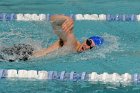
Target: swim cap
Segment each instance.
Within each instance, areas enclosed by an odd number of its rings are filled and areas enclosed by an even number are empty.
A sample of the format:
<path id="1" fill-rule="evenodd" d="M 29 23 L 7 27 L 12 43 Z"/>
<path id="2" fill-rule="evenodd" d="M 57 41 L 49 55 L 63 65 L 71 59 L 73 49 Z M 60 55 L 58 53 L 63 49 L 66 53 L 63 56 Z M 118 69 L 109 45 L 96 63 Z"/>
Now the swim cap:
<path id="1" fill-rule="evenodd" d="M 102 37 L 96 36 L 93 36 L 88 39 L 94 40 L 93 41 L 97 47 L 98 46 L 99 46 L 103 44 L 104 40 Z"/>

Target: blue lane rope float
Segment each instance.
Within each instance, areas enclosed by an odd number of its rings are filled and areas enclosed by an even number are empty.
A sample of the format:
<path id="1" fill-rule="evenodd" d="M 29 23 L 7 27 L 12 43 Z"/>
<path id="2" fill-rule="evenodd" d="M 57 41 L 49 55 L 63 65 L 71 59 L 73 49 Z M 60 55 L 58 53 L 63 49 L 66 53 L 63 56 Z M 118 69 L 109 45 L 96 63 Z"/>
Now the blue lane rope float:
<path id="1" fill-rule="evenodd" d="M 9 21 L 17 19 L 16 16 L 16 14 L 12 13 L 13 14 L 1 13 L 0 16 L 0 20 L 2 21 L 6 20 L 4 21 Z"/>
<path id="2" fill-rule="evenodd" d="M 3 76 L 3 71 L 5 70 L 0 70 L 0 80 Z"/>
<path id="3" fill-rule="evenodd" d="M 132 74 L 126 73 L 119 75 L 121 74 L 114 73 L 110 74 L 105 72 L 106 73 L 99 74 L 95 72 L 88 73 L 86 72 L 78 73 L 73 71 L 71 72 L 61 71 L 63 72 L 51 71 L 44 71 L 28 70 L 19 70 L 11 69 L 7 70 L 5 69 L 1 69 L 0 72 L 0 79 L 6 78 L 8 79 L 12 78 L 23 79 L 29 79 L 46 80 L 52 80 L 69 81 L 87 81 L 95 83 L 95 82 L 99 82 L 115 84 L 123 84 L 127 85 L 132 84 L 139 84 L 140 82 L 140 74 Z"/>
<path id="4" fill-rule="evenodd" d="M 100 21 L 98 20 L 103 21 L 140 21 L 140 14 L 114 14 L 116 15 L 108 14 L 71 14 L 67 15 L 67 14 L 65 15 L 69 16 L 75 20 L 90 20 L 94 21 L 96 20 Z M 10 13 L 12 14 L 6 13 L 0 13 L 0 21 L 10 21 L 14 20 L 19 21 L 49 21 L 50 19 L 51 14 L 18 14 Z"/>

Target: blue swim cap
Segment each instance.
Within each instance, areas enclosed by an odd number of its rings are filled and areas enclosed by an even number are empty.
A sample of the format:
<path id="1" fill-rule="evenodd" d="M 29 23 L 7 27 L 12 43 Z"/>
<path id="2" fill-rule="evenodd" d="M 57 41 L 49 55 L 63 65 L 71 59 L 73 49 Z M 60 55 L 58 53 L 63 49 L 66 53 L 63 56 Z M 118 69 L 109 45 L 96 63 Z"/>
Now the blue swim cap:
<path id="1" fill-rule="evenodd" d="M 93 41 L 97 47 L 98 46 L 99 46 L 103 44 L 104 40 L 102 37 L 96 36 L 93 36 L 88 39 L 94 40 Z"/>

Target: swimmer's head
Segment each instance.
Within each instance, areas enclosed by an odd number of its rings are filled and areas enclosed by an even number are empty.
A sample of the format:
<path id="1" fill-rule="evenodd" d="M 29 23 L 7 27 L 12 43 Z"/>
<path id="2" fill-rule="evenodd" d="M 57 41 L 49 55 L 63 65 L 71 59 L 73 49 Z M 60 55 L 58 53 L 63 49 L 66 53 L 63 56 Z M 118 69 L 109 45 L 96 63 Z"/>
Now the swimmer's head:
<path id="1" fill-rule="evenodd" d="M 104 40 L 102 37 L 97 36 L 93 36 L 87 39 L 87 40 L 82 43 L 78 50 L 78 52 L 82 52 L 86 50 L 91 49 L 96 46 L 99 46 L 103 44 Z"/>

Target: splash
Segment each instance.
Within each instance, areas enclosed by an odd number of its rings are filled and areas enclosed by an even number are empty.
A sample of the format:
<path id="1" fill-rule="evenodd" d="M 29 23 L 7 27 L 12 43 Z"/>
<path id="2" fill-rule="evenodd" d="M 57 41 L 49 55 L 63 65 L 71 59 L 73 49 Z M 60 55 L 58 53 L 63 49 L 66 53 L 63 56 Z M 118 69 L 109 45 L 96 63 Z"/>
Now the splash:
<path id="1" fill-rule="evenodd" d="M 52 28 L 50 22 L 44 21 L 46 22 L 7 22 L 1 25 L 3 26 L 1 31 L 0 32 L 0 51 L 4 48 L 11 48 L 19 44 L 31 45 L 34 49 L 34 50 L 38 50 L 42 49 L 42 46 L 47 47 L 49 46 L 51 42 L 50 41 L 55 39 L 55 37 L 51 34 L 53 34 L 52 32 Z M 16 54 L 15 56 L 11 55 L 13 56 L 7 56 L 6 54 L 7 58 L 14 58 L 12 59 L 16 58 Z M 1 51 L 0 53 L 1 55 Z M 4 29 L 5 28 L 7 29 Z"/>
<path id="2" fill-rule="evenodd" d="M 9 32 L 5 32 L 1 33 L 0 38 L 1 38 L 0 45 L 0 61 L 17 61 L 22 58 L 25 57 L 29 56 L 27 54 L 34 50 L 38 50 L 42 49 L 41 44 L 41 42 L 33 40 L 27 36 L 23 35 L 21 32 L 11 31 Z"/>

